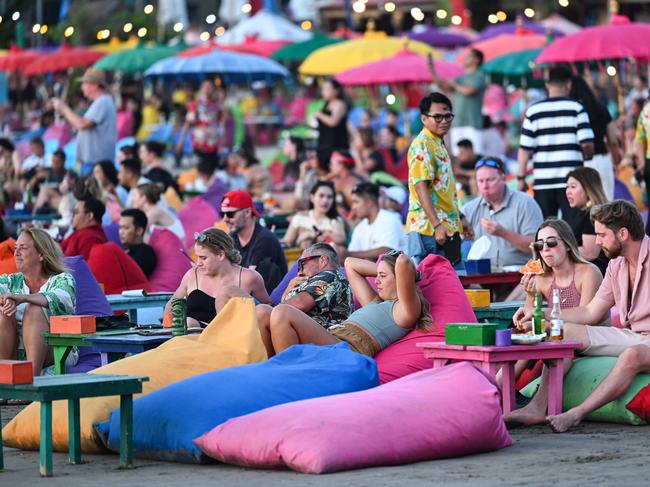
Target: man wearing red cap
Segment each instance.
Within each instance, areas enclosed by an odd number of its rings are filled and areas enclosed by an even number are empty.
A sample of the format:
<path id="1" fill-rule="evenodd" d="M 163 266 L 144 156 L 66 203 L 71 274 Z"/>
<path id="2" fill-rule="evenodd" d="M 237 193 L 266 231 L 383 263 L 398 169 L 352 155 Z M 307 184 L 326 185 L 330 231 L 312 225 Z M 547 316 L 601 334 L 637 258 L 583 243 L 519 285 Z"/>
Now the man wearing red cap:
<path id="1" fill-rule="evenodd" d="M 256 219 L 259 215 L 258 211 L 254 208 L 252 199 L 249 193 L 243 190 L 236 190 L 226 193 L 221 204 L 221 217 L 228 227 L 236 248 L 241 254 L 242 260 L 240 265 L 257 270 L 263 277 L 267 291 L 271 293 L 287 272 L 287 263 L 279 241 L 272 232 L 259 224 Z"/>

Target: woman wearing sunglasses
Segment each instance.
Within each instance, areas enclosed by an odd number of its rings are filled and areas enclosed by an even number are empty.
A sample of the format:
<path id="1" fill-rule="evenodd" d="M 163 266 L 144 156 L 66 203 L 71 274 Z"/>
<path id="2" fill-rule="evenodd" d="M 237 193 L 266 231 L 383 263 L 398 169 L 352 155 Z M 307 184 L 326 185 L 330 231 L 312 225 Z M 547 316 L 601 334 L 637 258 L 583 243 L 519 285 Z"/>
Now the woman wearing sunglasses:
<path id="1" fill-rule="evenodd" d="M 337 210 L 335 202 L 335 191 L 333 182 L 320 180 L 316 183 L 310 192 L 309 199 L 309 210 L 305 212 L 300 212 L 293 216 L 286 234 L 282 240 L 283 246 L 290 247 L 295 246 L 304 249 L 318 242 L 328 242 L 340 245 L 345 244 L 346 238 L 344 223 Z"/>
<path id="2" fill-rule="evenodd" d="M 583 257 L 596 265 L 604 276 L 609 261 L 601 247 L 596 244 L 595 229 L 590 217 L 590 211 L 593 206 L 602 204 L 607 202 L 600 175 L 595 169 L 587 167 L 580 167 L 568 173 L 566 193 L 567 199 L 570 206 L 581 211 L 570 224 L 576 239 L 580 253 Z"/>
<path id="3" fill-rule="evenodd" d="M 417 273 L 414 264 L 404 253 L 392 251 L 381 256 L 377 264 L 363 259 L 349 258 L 345 260 L 345 268 L 353 293 L 363 306 L 351 314 L 343 323 L 332 326 L 326 329 L 304 313 L 291 305 L 282 304 L 273 309 L 270 319 L 270 330 L 273 349 L 268 351 L 270 356 L 280 352 L 295 344 L 313 343 L 319 345 L 330 345 L 346 341 L 353 351 L 372 356 L 404 336 L 414 328 L 423 329 L 429 328 L 432 321 L 429 312 L 429 305 L 416 284 Z M 368 283 L 367 277 L 375 277 L 376 290 Z"/>
<path id="4" fill-rule="evenodd" d="M 233 239 L 222 230 L 215 228 L 210 228 L 195 234 L 195 243 L 194 247 L 196 258 L 191 269 L 187 271 L 172 298 L 187 298 L 187 328 L 205 327 L 214 319 L 217 313 L 215 305 L 215 298 L 220 291 L 232 287 L 236 287 L 247 293 L 261 303 L 269 304 L 270 300 L 264 285 L 264 281 L 257 271 L 240 266 L 241 255 L 234 247 Z M 169 312 L 171 307 L 171 299 L 165 308 L 165 312 Z"/>

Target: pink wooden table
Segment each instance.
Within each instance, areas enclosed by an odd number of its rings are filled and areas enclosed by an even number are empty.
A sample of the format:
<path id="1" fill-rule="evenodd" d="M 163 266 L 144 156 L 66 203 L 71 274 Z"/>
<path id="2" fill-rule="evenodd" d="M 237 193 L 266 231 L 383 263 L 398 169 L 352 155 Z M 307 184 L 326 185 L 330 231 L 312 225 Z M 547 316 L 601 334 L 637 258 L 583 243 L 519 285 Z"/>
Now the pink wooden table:
<path id="1" fill-rule="evenodd" d="M 430 342 L 418 343 L 417 346 L 423 348 L 425 357 L 433 359 L 433 368 L 443 367 L 450 360 L 470 361 L 495 378 L 498 369 L 502 369 L 502 407 L 504 414 L 511 412 L 515 406 L 515 388 L 514 365 L 517 360 L 544 360 L 549 370 L 548 415 L 554 415 L 562 413 L 563 376 L 564 372 L 563 359 L 574 357 L 574 350 L 582 345 L 576 342 L 563 341 L 561 342 L 544 342 L 532 345 L 513 345 L 504 347 L 490 346 L 478 346 L 448 345 L 443 342 Z"/>

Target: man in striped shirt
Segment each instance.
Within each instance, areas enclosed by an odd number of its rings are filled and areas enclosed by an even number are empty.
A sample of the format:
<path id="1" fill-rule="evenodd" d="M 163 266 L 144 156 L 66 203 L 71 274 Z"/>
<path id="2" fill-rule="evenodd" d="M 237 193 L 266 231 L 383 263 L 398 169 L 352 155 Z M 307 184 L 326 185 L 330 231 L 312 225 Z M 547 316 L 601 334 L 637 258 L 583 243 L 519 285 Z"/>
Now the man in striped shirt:
<path id="1" fill-rule="evenodd" d="M 518 176 L 519 189 L 524 190 L 526 169 L 532 154 L 535 199 L 541 207 L 544 217 L 557 216 L 558 210 L 562 211 L 563 218 L 570 221 L 574 210 L 570 208 L 565 194 L 567 174 L 577 167 L 582 166 L 585 159 L 591 159 L 594 151 L 594 136 L 587 113 L 581 103 L 568 97 L 571 84 L 571 72 L 563 67 L 550 68 L 546 86 L 549 97 L 532 105 L 527 109 L 521 132 L 518 160 L 519 169 Z"/>

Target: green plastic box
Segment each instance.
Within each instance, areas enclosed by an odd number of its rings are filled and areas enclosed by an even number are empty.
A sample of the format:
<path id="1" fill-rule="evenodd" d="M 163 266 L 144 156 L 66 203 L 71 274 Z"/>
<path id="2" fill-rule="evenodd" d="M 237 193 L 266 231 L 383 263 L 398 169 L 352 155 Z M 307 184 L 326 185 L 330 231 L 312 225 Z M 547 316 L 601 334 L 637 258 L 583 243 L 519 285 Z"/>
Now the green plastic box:
<path id="1" fill-rule="evenodd" d="M 486 345 L 488 346 L 495 345 L 496 329 L 506 329 L 509 323 L 448 323 L 445 328 L 445 343 L 455 345 Z"/>

